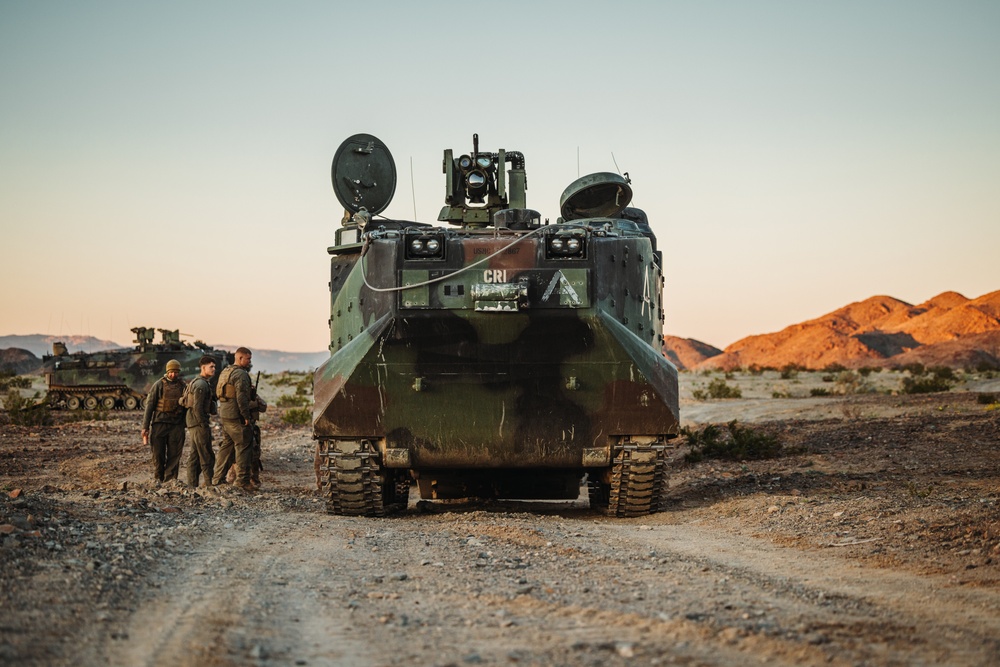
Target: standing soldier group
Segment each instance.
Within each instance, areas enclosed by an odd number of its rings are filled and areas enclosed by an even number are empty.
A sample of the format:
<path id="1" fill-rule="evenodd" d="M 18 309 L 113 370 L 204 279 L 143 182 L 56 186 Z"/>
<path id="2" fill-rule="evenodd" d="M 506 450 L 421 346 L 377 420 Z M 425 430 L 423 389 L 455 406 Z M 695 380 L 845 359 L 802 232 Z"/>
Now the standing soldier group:
<path id="1" fill-rule="evenodd" d="M 249 349 L 240 346 L 235 353 L 235 364 L 223 369 L 214 394 L 210 382 L 216 371 L 216 359 L 207 355 L 200 358 L 200 375 L 187 384 L 180 377 L 180 363 L 174 359 L 167 362 L 164 376 L 154 384 L 148 396 L 142 424 L 142 440 L 150 446 L 154 479 L 159 482 L 177 479 L 184 442 L 186 426 L 191 444 L 187 462 L 187 483 L 196 489 L 203 474 L 205 487 L 226 484 L 231 467 L 235 470 L 235 486 L 250 492 L 260 487 L 260 430 L 256 423 L 260 413 L 266 411 L 267 405 L 257 394 L 249 376 L 252 354 Z M 212 448 L 210 415 L 218 413 L 222 422 L 223 441 L 216 456 Z"/>

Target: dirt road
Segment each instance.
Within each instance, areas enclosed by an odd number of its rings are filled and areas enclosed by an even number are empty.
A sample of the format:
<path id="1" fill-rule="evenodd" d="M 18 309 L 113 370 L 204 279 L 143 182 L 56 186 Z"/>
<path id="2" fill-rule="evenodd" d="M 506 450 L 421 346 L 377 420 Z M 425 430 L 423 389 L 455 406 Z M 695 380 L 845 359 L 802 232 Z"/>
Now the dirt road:
<path id="1" fill-rule="evenodd" d="M 719 665 L 765 662 L 772 664 L 991 664 L 1000 653 L 1000 596 L 997 591 L 956 587 L 947 577 L 895 572 L 856 565 L 832 553 L 803 553 L 758 539 L 734 536 L 690 524 L 608 522 L 580 508 L 534 508 L 528 513 L 497 509 L 424 515 L 416 511 L 396 519 L 368 521 L 302 513 L 269 512 L 244 530 L 229 529 L 150 575 L 136 597 L 137 611 L 123 622 L 128 637 L 95 644 L 92 661 L 124 665 L 376 665 L 521 664 L 544 665 L 668 664 Z"/>
<path id="2" fill-rule="evenodd" d="M 614 520 L 590 512 L 584 499 L 571 503 L 426 504 L 412 497 L 406 513 L 382 520 L 330 516 L 312 490 L 312 443 L 306 429 L 265 429 L 265 490 L 255 495 L 193 491 L 178 485 L 150 486 L 134 415 L 116 415 L 106 421 L 65 423 L 40 430 L 0 426 L 0 531 L 0 606 L 0 662 L 5 664 L 92 665 L 727 665 L 748 663 L 862 665 L 994 665 L 1000 663 L 1000 465 L 997 412 L 984 412 L 971 397 L 945 396 L 904 400 L 873 398 L 863 418 L 761 423 L 798 449 L 795 455 L 764 462 L 677 464 L 669 511 L 642 519 Z M 890 406 L 893 417 L 876 416 Z"/>

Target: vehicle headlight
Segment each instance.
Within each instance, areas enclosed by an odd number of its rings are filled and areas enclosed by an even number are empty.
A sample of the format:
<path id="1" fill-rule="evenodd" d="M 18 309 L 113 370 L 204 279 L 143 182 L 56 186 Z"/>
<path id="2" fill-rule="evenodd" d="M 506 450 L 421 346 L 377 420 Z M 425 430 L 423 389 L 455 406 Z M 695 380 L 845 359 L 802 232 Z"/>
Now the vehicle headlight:
<path id="1" fill-rule="evenodd" d="M 585 239 L 582 235 L 572 234 L 564 234 L 557 236 L 553 236 L 548 239 L 546 247 L 547 249 L 547 257 L 558 259 L 575 259 L 584 257 L 585 251 Z"/>
<path id="2" fill-rule="evenodd" d="M 406 259 L 440 259 L 444 257 L 445 244 L 443 242 L 443 235 L 437 234 L 422 234 L 418 235 L 410 235 L 408 240 L 405 245 L 406 251 Z"/>

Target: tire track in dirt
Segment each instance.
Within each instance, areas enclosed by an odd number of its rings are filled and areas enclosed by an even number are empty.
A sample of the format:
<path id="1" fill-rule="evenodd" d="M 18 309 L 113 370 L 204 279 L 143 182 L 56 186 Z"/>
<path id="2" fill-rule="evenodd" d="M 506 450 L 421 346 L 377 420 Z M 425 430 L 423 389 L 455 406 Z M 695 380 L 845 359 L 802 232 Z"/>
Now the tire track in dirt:
<path id="1" fill-rule="evenodd" d="M 139 611 L 133 615 L 128 629 L 129 641 L 108 645 L 107 663 L 112 665 L 181 666 L 207 666 L 291 664 L 363 665 L 364 646 L 342 630 L 349 625 L 350 611 L 326 597 L 323 582 L 329 575 L 327 536 L 319 530 L 315 517 L 304 522 L 277 512 L 245 530 L 230 530 L 185 556 L 183 568 L 172 574 L 161 570 L 163 579 L 146 588 L 138 601 Z"/>
<path id="2" fill-rule="evenodd" d="M 994 664 L 1000 655 L 1000 595 L 996 590 L 960 587 L 946 577 L 867 567 L 838 555 L 816 551 L 804 552 L 774 545 L 764 540 L 737 536 L 690 525 L 660 525 L 648 530 L 609 524 L 606 531 L 631 541 L 646 544 L 655 551 L 671 553 L 700 566 L 705 573 L 725 580 L 729 590 L 759 590 L 753 602 L 777 611 L 814 642 L 837 643 L 873 662 L 889 654 L 908 664 Z"/>

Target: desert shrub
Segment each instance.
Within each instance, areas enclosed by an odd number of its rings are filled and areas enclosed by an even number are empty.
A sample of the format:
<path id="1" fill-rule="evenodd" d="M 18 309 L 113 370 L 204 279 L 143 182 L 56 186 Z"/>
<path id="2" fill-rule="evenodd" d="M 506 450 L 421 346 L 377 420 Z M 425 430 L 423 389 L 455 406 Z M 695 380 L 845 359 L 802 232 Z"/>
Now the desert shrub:
<path id="1" fill-rule="evenodd" d="M 32 400 L 24 398 L 17 390 L 9 390 L 4 403 L 11 424 L 21 426 L 47 426 L 52 424 L 52 416 L 46 403 L 35 404 Z"/>
<path id="2" fill-rule="evenodd" d="M 277 407 L 282 408 L 302 407 L 306 406 L 310 403 L 310 399 L 305 396 L 297 394 L 284 394 L 277 399 L 276 403 Z"/>
<path id="3" fill-rule="evenodd" d="M 271 384 L 276 387 L 287 386 L 293 386 L 297 395 L 306 395 L 312 393 L 312 374 L 299 372 L 284 372 L 273 377 Z"/>
<path id="4" fill-rule="evenodd" d="M 806 370 L 805 368 L 796 364 L 787 364 L 780 369 L 780 377 L 783 379 L 792 379 L 796 377 L 800 371 Z"/>
<path id="5" fill-rule="evenodd" d="M 977 403 L 983 405 L 987 405 L 998 402 L 995 394 L 985 393 L 979 393 L 977 396 Z"/>
<path id="6" fill-rule="evenodd" d="M 310 423 L 312 418 L 312 410 L 308 408 L 290 408 L 283 413 L 281 418 L 282 422 L 292 425 L 306 425 Z"/>
<path id="7" fill-rule="evenodd" d="M 31 387 L 31 379 L 29 378 L 15 375 L 9 371 L 0 373 L 0 391 L 6 391 L 10 389 L 22 388 L 27 389 Z"/>
<path id="8" fill-rule="evenodd" d="M 870 393 L 874 393 L 874 387 L 863 379 L 861 375 L 852 371 L 844 371 L 839 374 L 836 380 L 837 388 L 838 392 L 845 395 Z"/>
<path id="9" fill-rule="evenodd" d="M 824 382 L 831 383 L 835 381 L 835 376 L 831 374 L 829 374 L 821 376 L 821 380 Z"/>
<path id="10" fill-rule="evenodd" d="M 787 392 L 777 391 L 772 391 L 772 398 L 778 399 L 785 398 L 791 398 L 791 394 Z"/>
<path id="11" fill-rule="evenodd" d="M 923 364 L 918 362 L 907 364 L 900 367 L 899 370 L 909 372 L 913 376 L 921 376 L 925 374 L 926 370 Z"/>
<path id="12" fill-rule="evenodd" d="M 861 420 L 865 418 L 865 414 L 861 405 L 850 401 L 846 401 L 841 404 L 841 411 L 845 419 L 856 421 Z"/>
<path id="13" fill-rule="evenodd" d="M 944 366 L 935 366 L 927 369 L 927 372 L 931 373 L 934 377 L 947 380 L 955 380 L 956 378 L 954 371 L 950 367 Z"/>
<path id="14" fill-rule="evenodd" d="M 927 498 L 933 492 L 933 486 L 928 486 L 921 489 L 914 481 L 907 481 L 905 484 L 905 488 L 910 495 L 917 498 Z"/>
<path id="15" fill-rule="evenodd" d="M 882 369 L 879 367 L 869 367 L 865 366 L 858 369 L 858 371 L 862 377 L 866 377 L 872 373 L 880 373 Z"/>
<path id="16" fill-rule="evenodd" d="M 739 461 L 764 459 L 777 457 L 782 453 L 783 447 L 776 437 L 752 428 L 738 425 L 736 419 L 723 426 L 710 423 L 698 431 L 684 427 L 681 431 L 692 450 L 684 456 L 686 462 L 692 463 L 708 459 L 718 459 Z"/>
<path id="17" fill-rule="evenodd" d="M 916 394 L 942 392 L 949 391 L 952 385 L 950 381 L 946 379 L 933 376 L 923 378 L 903 378 L 902 382 L 901 393 L 906 394 Z"/>
<path id="18" fill-rule="evenodd" d="M 715 399 L 742 398 L 741 390 L 737 387 L 732 387 L 727 384 L 724 379 L 716 378 L 709 383 L 707 391 L 697 390 L 693 391 L 693 397 L 697 400 Z"/>
<path id="19" fill-rule="evenodd" d="M 821 370 L 824 372 L 829 373 L 840 373 L 847 370 L 847 368 L 841 364 L 835 362 L 829 364 Z"/>
<path id="20" fill-rule="evenodd" d="M 828 389 L 824 388 L 811 388 L 810 391 L 810 395 L 814 397 L 821 396 L 831 396 L 832 392 Z"/>
<path id="21" fill-rule="evenodd" d="M 989 373 L 996 370 L 1000 369 L 1000 367 L 995 361 L 984 360 L 977 363 L 975 370 L 980 373 Z"/>

